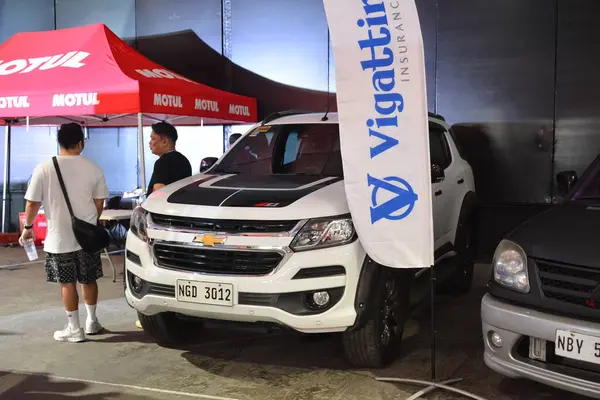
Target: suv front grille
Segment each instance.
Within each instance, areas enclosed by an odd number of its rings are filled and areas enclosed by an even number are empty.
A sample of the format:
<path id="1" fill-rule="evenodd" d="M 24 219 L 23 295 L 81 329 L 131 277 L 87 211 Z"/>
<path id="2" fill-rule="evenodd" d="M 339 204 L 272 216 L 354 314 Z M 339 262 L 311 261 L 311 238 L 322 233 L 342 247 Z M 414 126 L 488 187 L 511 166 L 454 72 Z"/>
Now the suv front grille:
<path id="1" fill-rule="evenodd" d="M 277 252 L 257 251 L 243 251 L 231 250 L 209 249 L 198 247 L 187 247 L 156 243 L 153 247 L 155 256 L 158 266 L 165 268 L 180 270 L 215 274 L 254 275 L 266 275 L 273 271 L 283 258 L 282 254 Z"/>
<path id="2" fill-rule="evenodd" d="M 299 222 L 298 220 L 284 221 L 262 221 L 240 220 L 221 220 L 194 218 L 177 216 L 169 216 L 152 213 L 151 217 L 154 223 L 161 226 L 179 229 L 188 229 L 213 232 L 240 233 L 272 233 L 289 232 L 293 230 Z"/>
<path id="3" fill-rule="evenodd" d="M 580 306 L 591 308 L 600 308 L 600 303 L 591 298 L 592 293 L 600 283 L 600 271 L 596 269 L 553 262 L 545 260 L 536 260 L 537 269 L 542 286 L 542 290 L 546 298 Z"/>

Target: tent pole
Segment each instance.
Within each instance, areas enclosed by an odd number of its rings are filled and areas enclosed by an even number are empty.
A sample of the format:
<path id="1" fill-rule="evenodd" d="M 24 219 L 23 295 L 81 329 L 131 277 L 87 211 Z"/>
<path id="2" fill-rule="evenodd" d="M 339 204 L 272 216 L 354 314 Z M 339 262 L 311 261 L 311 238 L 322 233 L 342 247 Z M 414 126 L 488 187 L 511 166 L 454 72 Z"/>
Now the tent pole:
<path id="1" fill-rule="evenodd" d="M 138 113 L 138 139 L 139 157 L 141 177 L 141 187 L 143 192 L 142 195 L 145 195 L 147 191 L 146 183 L 145 158 L 143 131 L 143 117 L 142 113 Z"/>
<path id="2" fill-rule="evenodd" d="M 5 127 L 4 169 L 3 193 L 2 202 L 2 233 L 5 233 L 7 229 L 7 222 L 8 220 L 7 215 L 9 180 L 9 168 L 10 144 L 11 126 L 9 122 Z"/>

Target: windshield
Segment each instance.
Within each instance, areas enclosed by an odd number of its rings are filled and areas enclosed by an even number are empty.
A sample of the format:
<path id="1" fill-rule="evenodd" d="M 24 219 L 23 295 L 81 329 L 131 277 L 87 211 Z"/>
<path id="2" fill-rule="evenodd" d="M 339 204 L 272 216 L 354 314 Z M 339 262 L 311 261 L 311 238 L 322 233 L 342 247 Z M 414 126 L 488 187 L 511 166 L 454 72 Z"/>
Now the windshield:
<path id="1" fill-rule="evenodd" d="M 571 200 L 600 200 L 600 162 L 595 162 L 588 171 L 586 171 L 582 177 L 582 181 L 579 187 L 573 195 L 572 194 Z"/>
<path id="2" fill-rule="evenodd" d="M 342 162 L 340 148 L 338 124 L 291 124 L 287 125 L 259 126 L 249 134 L 240 139 L 214 169 L 214 173 L 233 174 L 268 175 L 307 175 L 330 176 L 342 176 Z"/>

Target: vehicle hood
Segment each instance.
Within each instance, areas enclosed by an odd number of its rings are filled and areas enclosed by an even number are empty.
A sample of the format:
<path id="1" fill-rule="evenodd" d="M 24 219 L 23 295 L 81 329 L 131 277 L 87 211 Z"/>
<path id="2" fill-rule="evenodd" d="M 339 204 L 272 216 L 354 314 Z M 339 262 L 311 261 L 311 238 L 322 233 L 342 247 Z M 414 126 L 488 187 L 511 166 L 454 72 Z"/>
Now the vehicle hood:
<path id="1" fill-rule="evenodd" d="M 293 220 L 347 214 L 349 210 L 346 200 L 343 180 L 338 177 L 291 175 L 251 176 L 243 174 L 213 175 L 209 174 L 200 174 L 167 186 L 149 196 L 143 206 L 148 211 L 161 214 L 220 219 L 275 220 Z"/>
<path id="2" fill-rule="evenodd" d="M 573 203 L 566 203 L 554 207 L 534 217 L 523 224 L 510 233 L 507 238 L 520 245 L 530 257 L 545 259 L 562 263 L 593 267 L 600 267 L 600 206 L 596 206 Z"/>

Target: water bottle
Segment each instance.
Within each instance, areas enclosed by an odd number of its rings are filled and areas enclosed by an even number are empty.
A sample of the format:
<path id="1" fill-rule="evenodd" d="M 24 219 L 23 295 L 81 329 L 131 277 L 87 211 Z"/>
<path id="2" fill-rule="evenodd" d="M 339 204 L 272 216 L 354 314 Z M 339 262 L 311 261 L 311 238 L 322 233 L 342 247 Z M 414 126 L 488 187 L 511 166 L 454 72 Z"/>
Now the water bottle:
<path id="1" fill-rule="evenodd" d="M 36 246 L 33 239 L 26 239 L 24 243 L 24 248 L 29 259 L 29 261 L 33 261 L 38 259 L 38 255 Z"/>

